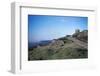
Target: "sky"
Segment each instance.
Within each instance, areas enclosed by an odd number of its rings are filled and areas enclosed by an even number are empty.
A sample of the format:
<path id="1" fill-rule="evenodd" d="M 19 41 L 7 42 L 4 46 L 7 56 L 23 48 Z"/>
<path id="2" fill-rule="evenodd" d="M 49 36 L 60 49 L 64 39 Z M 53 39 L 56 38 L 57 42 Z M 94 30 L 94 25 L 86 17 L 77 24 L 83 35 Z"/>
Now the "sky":
<path id="1" fill-rule="evenodd" d="M 72 35 L 75 31 L 75 29 L 80 29 L 81 31 L 84 30 L 89 29 L 87 28 L 88 26 L 88 17 L 71 16 L 59 16 L 43 15 L 28 15 L 28 39 L 29 43 L 36 42 L 44 40 L 50 40 L 55 39 L 66 36 L 67 35 Z"/>

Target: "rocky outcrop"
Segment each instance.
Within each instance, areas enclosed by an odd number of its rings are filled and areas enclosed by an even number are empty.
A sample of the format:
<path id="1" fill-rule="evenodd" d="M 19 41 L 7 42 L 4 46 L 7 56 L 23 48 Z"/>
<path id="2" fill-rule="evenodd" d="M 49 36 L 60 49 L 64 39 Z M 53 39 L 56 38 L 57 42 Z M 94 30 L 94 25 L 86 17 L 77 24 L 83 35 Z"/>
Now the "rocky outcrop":
<path id="1" fill-rule="evenodd" d="M 64 45 L 64 42 L 61 40 L 55 40 L 49 45 L 54 46 L 59 46 Z"/>
<path id="2" fill-rule="evenodd" d="M 88 40 L 88 30 L 83 30 L 83 31 L 76 33 L 73 34 L 72 37 L 76 38 L 84 42 L 87 42 Z"/>

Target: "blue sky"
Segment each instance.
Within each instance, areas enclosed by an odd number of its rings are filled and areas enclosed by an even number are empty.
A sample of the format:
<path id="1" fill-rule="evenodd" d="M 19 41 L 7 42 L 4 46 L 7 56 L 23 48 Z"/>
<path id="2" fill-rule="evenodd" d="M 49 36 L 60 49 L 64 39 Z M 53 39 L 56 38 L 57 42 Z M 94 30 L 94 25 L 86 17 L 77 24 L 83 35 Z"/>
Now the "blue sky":
<path id="1" fill-rule="evenodd" d="M 74 33 L 76 28 L 77 29 L 83 30 L 87 29 L 88 25 L 88 18 L 86 17 L 70 16 L 52 16 L 48 15 L 50 16 L 44 15 L 28 15 L 28 41 L 31 42 L 35 42 L 43 40 L 49 40 L 56 39 L 60 37 L 62 37 L 66 35 L 70 35 Z"/>

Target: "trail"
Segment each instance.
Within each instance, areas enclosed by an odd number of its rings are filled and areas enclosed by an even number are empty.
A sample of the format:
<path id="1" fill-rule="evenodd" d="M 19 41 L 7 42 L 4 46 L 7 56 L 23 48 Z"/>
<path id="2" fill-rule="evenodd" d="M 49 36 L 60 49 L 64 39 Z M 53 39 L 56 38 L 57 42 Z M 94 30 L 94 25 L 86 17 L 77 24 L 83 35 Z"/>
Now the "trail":
<path id="1" fill-rule="evenodd" d="M 72 37 L 68 37 L 68 39 L 73 41 L 74 42 L 78 45 L 86 49 L 88 48 L 87 43 L 81 41 L 77 39 Z"/>

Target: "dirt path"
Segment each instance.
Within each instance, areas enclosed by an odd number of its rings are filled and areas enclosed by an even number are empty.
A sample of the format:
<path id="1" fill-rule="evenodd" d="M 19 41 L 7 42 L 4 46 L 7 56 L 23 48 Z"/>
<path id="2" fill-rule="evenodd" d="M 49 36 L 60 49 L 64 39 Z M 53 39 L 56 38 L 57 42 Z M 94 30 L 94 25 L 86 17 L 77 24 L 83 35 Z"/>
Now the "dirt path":
<path id="1" fill-rule="evenodd" d="M 75 38 L 69 37 L 68 38 L 68 39 L 73 41 L 78 45 L 87 49 L 88 48 L 87 43 L 81 41 Z"/>

